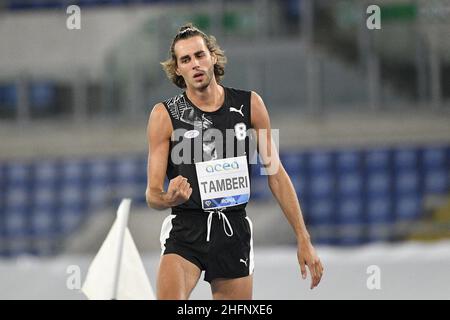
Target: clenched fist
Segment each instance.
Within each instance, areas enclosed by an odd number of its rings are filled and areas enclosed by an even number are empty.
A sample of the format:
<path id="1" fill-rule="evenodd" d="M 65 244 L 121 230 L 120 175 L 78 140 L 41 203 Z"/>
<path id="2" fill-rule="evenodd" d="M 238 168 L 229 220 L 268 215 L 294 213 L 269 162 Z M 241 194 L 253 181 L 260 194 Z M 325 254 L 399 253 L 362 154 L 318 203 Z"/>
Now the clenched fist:
<path id="1" fill-rule="evenodd" d="M 192 189 L 186 178 L 180 175 L 170 180 L 168 188 L 165 197 L 168 202 L 172 207 L 177 206 L 187 201 L 192 193 Z"/>

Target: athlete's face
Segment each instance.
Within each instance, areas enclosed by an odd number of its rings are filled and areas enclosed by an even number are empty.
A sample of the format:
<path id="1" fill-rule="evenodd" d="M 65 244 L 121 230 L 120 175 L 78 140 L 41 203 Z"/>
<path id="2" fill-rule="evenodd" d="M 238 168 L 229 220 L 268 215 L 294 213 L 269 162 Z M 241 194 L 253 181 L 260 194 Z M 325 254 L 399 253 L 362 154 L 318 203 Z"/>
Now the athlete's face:
<path id="1" fill-rule="evenodd" d="M 187 87 L 190 87 L 196 89 L 203 89 L 209 86 L 210 83 L 214 76 L 214 65 L 217 61 L 217 58 L 213 55 L 210 52 L 201 36 L 197 36 L 190 38 L 177 41 L 174 48 L 177 59 L 177 68 L 176 73 L 184 78 Z"/>

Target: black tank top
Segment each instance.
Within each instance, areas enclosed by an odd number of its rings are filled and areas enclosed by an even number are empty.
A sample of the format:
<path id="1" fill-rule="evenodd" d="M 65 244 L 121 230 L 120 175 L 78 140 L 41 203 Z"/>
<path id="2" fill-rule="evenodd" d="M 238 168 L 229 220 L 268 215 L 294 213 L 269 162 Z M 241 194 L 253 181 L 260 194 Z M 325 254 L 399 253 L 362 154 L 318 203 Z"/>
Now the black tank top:
<path id="1" fill-rule="evenodd" d="M 171 138 L 168 163 L 166 174 L 169 180 L 181 175 L 187 178 L 193 190 L 188 201 L 178 206 L 172 208 L 172 214 L 195 213 L 203 214 L 195 164 L 196 162 L 241 156 L 246 156 L 249 173 L 251 169 L 249 161 L 255 155 L 250 153 L 249 147 L 250 143 L 249 139 L 254 139 L 252 135 L 243 136 L 243 132 L 251 127 L 251 92 L 224 87 L 224 103 L 218 110 L 211 112 L 204 112 L 192 103 L 188 98 L 185 92 L 163 102 L 170 116 L 174 131 L 180 129 L 175 140 Z M 229 213 L 236 211 L 245 211 L 246 204 L 242 204 L 227 208 L 222 212 Z M 180 163 L 179 159 L 175 161 L 171 156 L 173 152 L 190 159 L 190 163 Z M 186 146 L 190 143 L 191 155 L 183 154 L 180 143 Z M 220 130 L 223 138 L 221 142 L 216 135 L 212 129 Z M 203 149 L 198 152 L 194 152 L 194 143 L 197 143 L 197 149 Z M 227 143 L 235 146 L 228 151 L 226 147 Z M 217 146 L 222 143 L 222 150 Z"/>

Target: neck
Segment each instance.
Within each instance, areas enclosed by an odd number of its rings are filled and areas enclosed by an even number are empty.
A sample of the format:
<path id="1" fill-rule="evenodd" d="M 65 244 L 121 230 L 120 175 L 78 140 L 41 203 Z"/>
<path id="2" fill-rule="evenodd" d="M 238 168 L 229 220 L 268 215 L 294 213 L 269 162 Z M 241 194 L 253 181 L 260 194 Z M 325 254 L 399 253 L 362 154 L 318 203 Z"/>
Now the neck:
<path id="1" fill-rule="evenodd" d="M 224 101 L 224 88 L 218 85 L 216 81 L 211 81 L 210 85 L 205 88 L 201 89 L 201 90 L 193 88 L 187 88 L 186 93 L 189 99 L 193 103 L 199 108 L 204 111 L 209 112 L 214 111 L 221 107 Z"/>

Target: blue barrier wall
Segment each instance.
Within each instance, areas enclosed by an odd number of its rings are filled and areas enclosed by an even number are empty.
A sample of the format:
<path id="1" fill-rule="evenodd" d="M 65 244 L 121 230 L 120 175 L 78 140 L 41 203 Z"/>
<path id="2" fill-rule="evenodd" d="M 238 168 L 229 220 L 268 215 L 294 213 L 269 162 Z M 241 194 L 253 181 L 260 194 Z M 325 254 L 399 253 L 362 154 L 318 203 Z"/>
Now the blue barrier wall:
<path id="1" fill-rule="evenodd" d="M 300 200 L 304 216 L 309 227 L 366 225 L 368 230 L 341 235 L 320 236 L 315 239 L 317 243 L 339 245 L 358 244 L 389 239 L 373 231 L 379 225 L 420 219 L 423 214 L 423 200 L 426 195 L 445 195 L 449 193 L 450 145 L 343 150 L 311 150 L 281 153 L 282 161 L 293 182 Z M 147 155 L 143 154 L 125 156 L 48 159 L 44 160 L 0 162 L 0 255 L 13 256 L 23 253 L 42 254 L 37 240 L 46 239 L 56 244 L 46 248 L 46 254 L 58 252 L 57 242 L 76 230 L 89 215 L 100 209 L 114 207 L 125 197 L 133 198 L 133 206 L 145 206 L 146 170 Z M 267 185 L 267 177 L 259 174 L 260 165 L 252 165 L 252 190 L 251 201 L 264 202 L 272 196 Z M 20 241 L 20 246 L 8 245 Z"/>
<path id="2" fill-rule="evenodd" d="M 83 7 L 106 6 L 141 4 L 168 3 L 175 3 L 186 2 L 186 0 L 6 0 L 5 7 L 12 10 L 35 10 L 44 9 L 65 8 L 70 5 L 77 5 Z"/>

